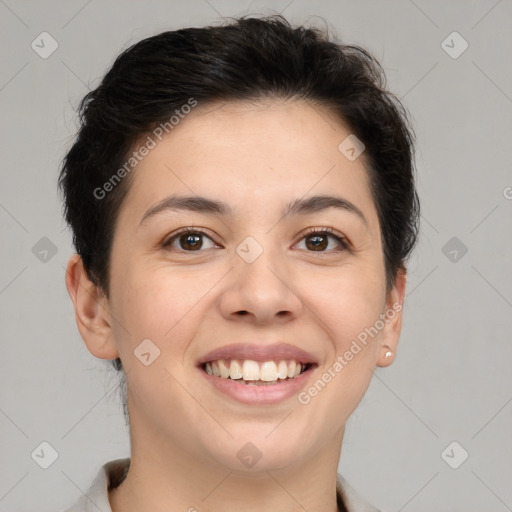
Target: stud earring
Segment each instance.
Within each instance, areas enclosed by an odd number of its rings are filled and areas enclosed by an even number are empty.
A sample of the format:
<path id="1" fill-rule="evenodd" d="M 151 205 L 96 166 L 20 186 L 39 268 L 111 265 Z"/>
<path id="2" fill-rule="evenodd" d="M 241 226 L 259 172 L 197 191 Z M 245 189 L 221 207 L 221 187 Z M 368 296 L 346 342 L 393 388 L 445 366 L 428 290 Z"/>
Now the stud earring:
<path id="1" fill-rule="evenodd" d="M 391 356 L 392 354 L 392 352 L 391 351 L 387 351 L 385 354 L 385 356 L 386 358 Z"/>

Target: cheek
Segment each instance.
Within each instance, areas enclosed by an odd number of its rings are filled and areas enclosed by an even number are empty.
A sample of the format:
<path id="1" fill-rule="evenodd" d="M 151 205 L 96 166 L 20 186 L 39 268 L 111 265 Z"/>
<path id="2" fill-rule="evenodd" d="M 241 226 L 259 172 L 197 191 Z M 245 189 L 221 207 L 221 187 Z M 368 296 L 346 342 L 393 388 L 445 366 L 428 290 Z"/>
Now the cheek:
<path id="1" fill-rule="evenodd" d="M 300 282 L 300 289 L 304 290 L 303 296 L 304 300 L 318 318 L 326 333 L 335 343 L 336 353 L 344 352 L 354 339 L 367 328 L 375 324 L 378 319 L 385 301 L 385 284 L 382 276 L 376 272 L 374 267 L 354 264 L 342 267 L 338 270 L 323 274 L 316 272 L 314 276 L 302 276 Z"/>
<path id="2" fill-rule="evenodd" d="M 120 325 L 116 330 L 116 337 L 120 336 L 122 350 L 127 354 L 129 350 L 133 352 L 143 340 L 149 339 L 161 350 L 162 359 L 168 359 L 173 362 L 183 360 L 181 356 L 190 340 L 194 338 L 194 333 L 200 320 L 196 315 L 201 309 L 200 303 L 205 300 L 205 292 L 212 286 L 207 279 L 197 279 L 197 273 L 193 276 L 189 271 L 186 275 L 176 269 L 151 268 L 147 270 L 132 273 L 128 271 L 123 274 L 123 279 L 118 281 L 116 289 L 116 306 L 114 314 Z"/>
<path id="3" fill-rule="evenodd" d="M 322 369 L 310 388 L 304 390 L 301 403 L 310 402 L 315 407 L 319 418 L 332 418 L 332 428 L 337 428 L 344 423 L 362 399 L 369 385 L 376 362 L 378 351 L 378 334 L 369 334 L 369 330 L 374 326 L 380 315 L 384 296 L 382 282 L 374 279 L 370 273 L 363 275 L 348 272 L 336 279 L 332 278 L 319 282 L 312 293 L 315 314 L 319 320 L 318 325 L 322 326 L 329 350 L 328 357 Z M 323 428 L 319 422 L 317 428 Z"/>

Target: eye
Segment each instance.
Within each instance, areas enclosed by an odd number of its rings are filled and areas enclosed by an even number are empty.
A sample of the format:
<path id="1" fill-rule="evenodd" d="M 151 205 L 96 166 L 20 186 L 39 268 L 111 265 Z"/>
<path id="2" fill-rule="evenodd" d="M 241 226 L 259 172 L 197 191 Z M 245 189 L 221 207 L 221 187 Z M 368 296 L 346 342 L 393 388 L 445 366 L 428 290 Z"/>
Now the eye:
<path id="1" fill-rule="evenodd" d="M 167 250 L 187 252 L 201 252 L 201 249 L 207 249 L 219 247 L 205 232 L 199 229 L 187 227 L 174 234 L 162 243 L 162 247 Z M 306 240 L 306 248 L 311 252 L 332 252 L 337 253 L 349 249 L 349 244 L 347 240 L 344 236 L 334 234 L 334 230 L 330 228 L 310 228 L 303 236 L 301 240 Z M 329 247 L 329 239 L 334 240 L 338 246 L 338 249 L 325 250 Z M 209 240 L 211 246 L 205 246 L 203 239 Z"/>
<path id="2" fill-rule="evenodd" d="M 217 246 L 210 237 L 204 232 L 195 228 L 184 228 L 167 239 L 162 245 L 162 247 L 168 250 L 174 250 L 188 252 L 200 252 L 201 249 L 207 249 L 215 247 Z M 208 239 L 211 243 L 210 247 L 204 247 L 203 237 L 204 238 Z"/>
<path id="3" fill-rule="evenodd" d="M 307 249 L 310 249 L 310 252 L 335 252 L 333 253 L 341 252 L 349 248 L 349 244 L 347 240 L 344 236 L 334 234 L 334 230 L 330 228 L 310 228 L 303 236 L 301 240 L 306 240 L 305 244 Z M 338 246 L 338 249 L 330 250 L 326 251 L 325 249 L 329 246 L 329 239 L 335 240 Z"/>

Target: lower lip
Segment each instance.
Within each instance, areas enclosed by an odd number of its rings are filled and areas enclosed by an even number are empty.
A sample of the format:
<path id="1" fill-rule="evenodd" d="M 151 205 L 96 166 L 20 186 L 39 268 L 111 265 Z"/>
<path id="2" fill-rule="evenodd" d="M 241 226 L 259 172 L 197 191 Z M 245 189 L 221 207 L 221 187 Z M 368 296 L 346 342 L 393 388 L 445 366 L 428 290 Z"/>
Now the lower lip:
<path id="1" fill-rule="evenodd" d="M 201 368 L 198 369 L 204 377 L 210 383 L 218 390 L 228 396 L 240 402 L 251 405 L 258 404 L 276 404 L 298 394 L 301 389 L 303 388 L 316 367 L 311 367 L 300 375 L 291 379 L 287 379 L 275 384 L 267 385 L 248 385 L 239 383 L 239 380 L 235 380 L 216 377 L 207 373 Z"/>

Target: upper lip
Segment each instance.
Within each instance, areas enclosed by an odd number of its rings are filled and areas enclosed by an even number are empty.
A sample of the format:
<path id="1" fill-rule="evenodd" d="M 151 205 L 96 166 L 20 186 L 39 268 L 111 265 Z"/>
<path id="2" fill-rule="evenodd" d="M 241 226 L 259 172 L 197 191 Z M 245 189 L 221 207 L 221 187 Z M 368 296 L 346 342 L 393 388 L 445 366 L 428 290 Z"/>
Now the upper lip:
<path id="1" fill-rule="evenodd" d="M 279 343 L 270 345 L 266 345 L 251 343 L 237 343 L 224 346 L 213 350 L 198 359 L 197 363 L 198 367 L 207 362 L 223 359 L 252 360 L 262 362 L 268 361 L 295 360 L 302 363 L 316 363 L 314 357 L 304 350 L 292 345 L 284 343 Z"/>

